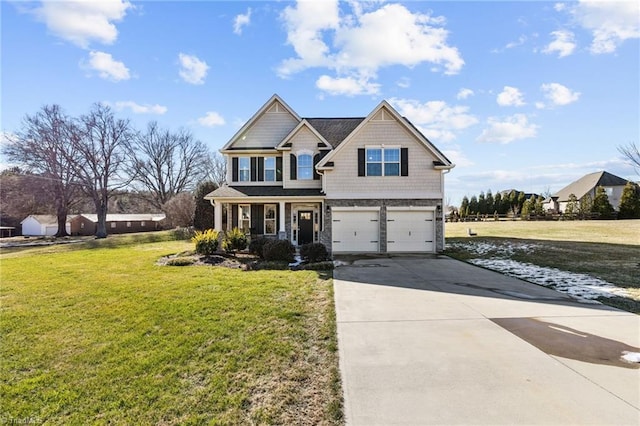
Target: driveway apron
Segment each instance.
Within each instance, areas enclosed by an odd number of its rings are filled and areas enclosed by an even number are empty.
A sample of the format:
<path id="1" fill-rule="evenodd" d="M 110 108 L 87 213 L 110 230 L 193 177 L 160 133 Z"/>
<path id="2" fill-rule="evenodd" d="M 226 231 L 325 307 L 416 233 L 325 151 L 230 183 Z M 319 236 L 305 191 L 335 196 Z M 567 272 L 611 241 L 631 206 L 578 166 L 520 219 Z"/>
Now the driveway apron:
<path id="1" fill-rule="evenodd" d="M 640 364 L 631 360 L 640 350 L 640 316 L 599 305 L 580 303 L 558 292 L 441 256 L 363 257 L 335 270 L 334 281 L 340 363 L 344 393 L 346 422 L 350 425 L 466 425 L 473 424 L 640 425 Z"/>

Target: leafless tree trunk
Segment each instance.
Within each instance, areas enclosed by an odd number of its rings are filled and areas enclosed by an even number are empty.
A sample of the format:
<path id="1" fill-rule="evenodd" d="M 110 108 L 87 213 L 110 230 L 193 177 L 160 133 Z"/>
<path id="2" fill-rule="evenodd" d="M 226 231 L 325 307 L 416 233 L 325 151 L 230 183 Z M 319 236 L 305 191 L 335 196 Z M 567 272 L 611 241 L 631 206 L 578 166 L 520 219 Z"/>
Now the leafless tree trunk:
<path id="1" fill-rule="evenodd" d="M 103 238 L 107 237 L 106 218 L 109 200 L 112 193 L 128 185 L 130 180 L 125 171 L 125 164 L 127 157 L 126 147 L 130 144 L 133 135 L 129 120 L 116 119 L 110 107 L 102 104 L 94 104 L 89 113 L 80 117 L 74 145 L 82 159 L 83 167 L 77 167 L 76 172 L 85 192 L 93 201 L 98 219 L 96 237 Z"/>
<path id="2" fill-rule="evenodd" d="M 195 139 L 189 131 L 182 129 L 175 133 L 165 129 L 161 129 L 156 122 L 150 122 L 146 132 L 137 134 L 133 140 L 131 150 L 133 157 L 129 165 L 129 174 L 134 176 L 133 184 L 137 186 L 141 193 L 147 193 L 151 195 L 150 201 L 156 208 L 160 209 L 173 197 L 180 192 L 193 190 L 206 174 L 207 162 L 209 153 L 205 145 L 200 141 Z"/>
<path id="3" fill-rule="evenodd" d="M 224 156 L 216 152 L 210 154 L 208 158 L 207 171 L 207 178 L 217 185 L 217 187 L 220 187 L 226 182 L 227 166 Z"/>
<path id="4" fill-rule="evenodd" d="M 78 198 L 79 188 L 76 182 L 76 168 L 82 168 L 82 161 L 78 156 L 72 141 L 73 135 L 73 129 L 72 120 L 64 113 L 59 105 L 45 105 L 39 112 L 32 116 L 27 115 L 23 120 L 22 129 L 16 134 L 6 136 L 8 142 L 3 148 L 3 153 L 10 162 L 19 164 L 40 177 L 44 186 L 50 186 L 54 196 L 58 228 L 56 236 L 60 237 L 68 235 L 66 231 L 66 224 L 68 212 L 73 204 Z"/>
<path id="5" fill-rule="evenodd" d="M 618 151 L 631 162 L 635 169 L 640 176 L 640 149 L 635 143 L 631 142 L 626 146 L 619 146 Z"/>

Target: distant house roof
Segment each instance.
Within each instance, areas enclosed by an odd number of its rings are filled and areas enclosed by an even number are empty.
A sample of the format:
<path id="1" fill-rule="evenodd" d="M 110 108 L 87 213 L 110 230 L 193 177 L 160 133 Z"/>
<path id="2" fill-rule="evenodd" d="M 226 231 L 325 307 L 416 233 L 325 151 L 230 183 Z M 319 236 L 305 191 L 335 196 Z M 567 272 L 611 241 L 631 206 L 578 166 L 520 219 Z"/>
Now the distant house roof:
<path id="1" fill-rule="evenodd" d="M 574 194 L 578 200 L 595 188 L 599 186 L 607 187 L 620 186 L 625 186 L 628 181 L 605 171 L 599 171 L 584 176 L 555 193 L 552 197 L 557 199 L 560 202 L 568 201 L 570 195 Z"/>
<path id="2" fill-rule="evenodd" d="M 57 216 L 53 215 L 30 215 L 20 222 L 22 223 L 26 220 L 30 218 L 34 218 L 35 220 L 41 224 L 50 225 L 57 225 Z M 67 216 L 67 222 L 70 218 L 70 216 Z"/>
<path id="3" fill-rule="evenodd" d="M 146 221 L 155 222 L 163 220 L 167 217 L 163 214 L 106 214 L 106 221 L 109 222 Z M 98 221 L 97 214 L 81 214 L 78 216 L 82 216 L 92 222 L 97 223 Z"/>

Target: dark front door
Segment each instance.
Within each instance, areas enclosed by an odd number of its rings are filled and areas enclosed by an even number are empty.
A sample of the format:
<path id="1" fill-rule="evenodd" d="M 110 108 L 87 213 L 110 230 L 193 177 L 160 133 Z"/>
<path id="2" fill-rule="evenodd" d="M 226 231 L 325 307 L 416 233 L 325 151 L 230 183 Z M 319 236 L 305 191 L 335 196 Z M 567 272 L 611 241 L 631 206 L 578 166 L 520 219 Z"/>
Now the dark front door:
<path id="1" fill-rule="evenodd" d="M 301 245 L 313 242 L 313 211 L 298 211 L 298 245 Z"/>

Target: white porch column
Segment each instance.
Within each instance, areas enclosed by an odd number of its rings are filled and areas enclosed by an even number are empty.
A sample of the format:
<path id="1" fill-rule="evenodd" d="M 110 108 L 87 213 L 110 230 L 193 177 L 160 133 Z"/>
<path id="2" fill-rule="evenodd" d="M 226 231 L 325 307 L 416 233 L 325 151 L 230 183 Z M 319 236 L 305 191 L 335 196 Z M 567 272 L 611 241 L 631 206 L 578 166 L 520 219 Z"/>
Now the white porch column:
<path id="1" fill-rule="evenodd" d="M 222 205 L 218 200 L 214 201 L 214 218 L 213 229 L 220 231 L 222 230 Z"/>
<path id="2" fill-rule="evenodd" d="M 285 207 L 286 203 L 284 201 L 280 201 L 279 204 L 279 223 L 278 238 L 281 239 L 286 239 L 285 222 L 286 215 L 285 212 Z"/>

